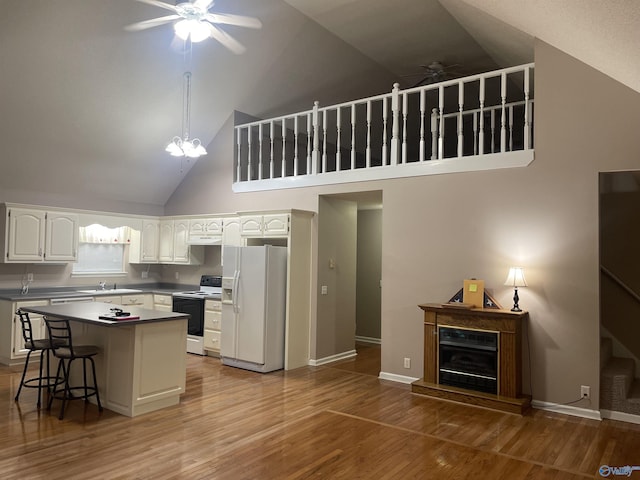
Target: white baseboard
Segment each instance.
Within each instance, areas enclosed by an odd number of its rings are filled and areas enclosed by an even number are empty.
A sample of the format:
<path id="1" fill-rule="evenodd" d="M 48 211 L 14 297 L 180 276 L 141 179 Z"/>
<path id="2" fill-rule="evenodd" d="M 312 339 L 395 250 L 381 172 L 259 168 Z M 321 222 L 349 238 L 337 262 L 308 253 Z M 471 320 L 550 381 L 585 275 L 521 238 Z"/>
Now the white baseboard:
<path id="1" fill-rule="evenodd" d="M 350 351 L 344 352 L 333 355 L 319 359 L 313 360 L 315 359 L 310 359 L 308 364 L 311 366 L 319 366 L 336 361 L 341 360 L 352 358 L 356 356 L 357 354 L 356 350 L 352 350 Z"/>
<path id="2" fill-rule="evenodd" d="M 415 381 L 420 379 L 417 378 L 401 375 L 385 372 L 380 372 L 379 379 L 392 381 L 405 384 L 410 384 Z"/>
<path id="3" fill-rule="evenodd" d="M 640 424 L 640 416 L 626 413 L 622 412 L 606 410 L 601 410 L 601 415 L 603 419 L 607 419 L 637 424 Z"/>
<path id="4" fill-rule="evenodd" d="M 355 340 L 356 342 L 360 342 L 374 344 L 381 345 L 381 339 L 379 338 L 368 337 L 360 336 L 355 336 Z"/>
<path id="5" fill-rule="evenodd" d="M 582 408 L 569 405 L 564 405 L 536 400 L 532 400 L 532 407 L 548 411 L 570 415 L 586 418 L 597 420 L 602 420 L 600 411 Z"/>

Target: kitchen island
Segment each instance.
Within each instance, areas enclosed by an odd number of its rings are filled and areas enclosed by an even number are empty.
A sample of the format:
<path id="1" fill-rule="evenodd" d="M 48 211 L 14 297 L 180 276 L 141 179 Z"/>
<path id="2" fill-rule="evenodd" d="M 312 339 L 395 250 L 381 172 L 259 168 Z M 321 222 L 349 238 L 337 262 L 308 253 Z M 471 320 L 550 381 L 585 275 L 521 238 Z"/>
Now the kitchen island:
<path id="1" fill-rule="evenodd" d="M 104 407 L 121 414 L 132 417 L 174 405 L 179 403 L 181 394 L 185 393 L 186 375 L 186 343 L 188 314 L 152 310 L 134 307 L 120 307 L 139 318 L 128 320 L 105 320 L 98 317 L 110 313 L 110 309 L 119 306 L 100 302 L 82 303 L 26 307 L 22 310 L 51 317 L 70 319 L 74 344 L 90 344 L 98 346 L 102 351 L 95 359 L 100 396 Z"/>

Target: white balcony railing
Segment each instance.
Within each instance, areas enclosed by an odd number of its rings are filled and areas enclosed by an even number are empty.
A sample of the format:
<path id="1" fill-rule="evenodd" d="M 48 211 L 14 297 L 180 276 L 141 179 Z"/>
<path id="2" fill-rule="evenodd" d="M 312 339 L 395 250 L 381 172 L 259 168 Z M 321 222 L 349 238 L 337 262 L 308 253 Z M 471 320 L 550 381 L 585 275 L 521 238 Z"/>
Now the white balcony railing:
<path id="1" fill-rule="evenodd" d="M 396 84 L 390 93 L 321 108 L 317 101 L 311 110 L 235 126 L 236 143 L 234 191 L 252 191 L 434 174 L 527 166 L 533 159 L 533 81 L 534 63 L 404 90 Z"/>

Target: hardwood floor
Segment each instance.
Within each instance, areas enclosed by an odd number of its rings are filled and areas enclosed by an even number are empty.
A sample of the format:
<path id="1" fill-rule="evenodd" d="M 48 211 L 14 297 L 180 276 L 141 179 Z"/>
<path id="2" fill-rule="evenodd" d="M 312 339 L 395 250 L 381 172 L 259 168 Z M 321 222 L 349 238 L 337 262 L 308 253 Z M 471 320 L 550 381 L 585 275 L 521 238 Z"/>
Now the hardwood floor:
<path id="1" fill-rule="evenodd" d="M 535 410 L 523 417 L 423 397 L 410 393 L 409 386 L 377 379 L 375 350 L 362 350 L 359 358 L 321 367 L 306 367 L 291 371 L 260 374 L 223 366 L 218 359 L 188 355 L 187 391 L 178 406 L 134 418 L 123 417 L 107 410 L 99 414 L 95 405 L 72 401 L 62 422 L 57 419 L 57 401 L 52 412 L 36 409 L 36 390 L 24 391 L 18 404 L 13 401 L 20 377 L 20 367 L 0 367 L 0 479 L 256 479 L 357 478 L 394 479 L 417 478 L 448 479 L 572 479 L 599 478 L 599 466 L 640 466 L 640 426 L 611 421 L 601 422 Z M 630 476 L 640 478 L 640 471 Z"/>

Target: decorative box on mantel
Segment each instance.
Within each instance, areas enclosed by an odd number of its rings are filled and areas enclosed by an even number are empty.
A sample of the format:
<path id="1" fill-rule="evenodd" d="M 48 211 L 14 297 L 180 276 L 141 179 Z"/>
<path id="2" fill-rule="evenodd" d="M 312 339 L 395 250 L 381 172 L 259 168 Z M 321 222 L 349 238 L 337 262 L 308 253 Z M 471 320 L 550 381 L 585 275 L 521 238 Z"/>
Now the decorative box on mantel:
<path id="1" fill-rule="evenodd" d="M 518 414 L 522 414 L 530 407 L 531 397 L 522 393 L 522 323 L 528 319 L 528 312 L 515 312 L 499 309 L 467 308 L 450 304 L 422 304 L 418 306 L 424 311 L 424 378 L 412 383 L 412 392 L 438 398 L 456 401 Z"/>

